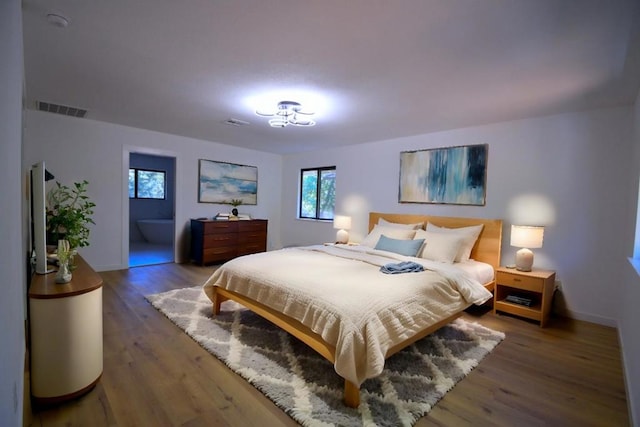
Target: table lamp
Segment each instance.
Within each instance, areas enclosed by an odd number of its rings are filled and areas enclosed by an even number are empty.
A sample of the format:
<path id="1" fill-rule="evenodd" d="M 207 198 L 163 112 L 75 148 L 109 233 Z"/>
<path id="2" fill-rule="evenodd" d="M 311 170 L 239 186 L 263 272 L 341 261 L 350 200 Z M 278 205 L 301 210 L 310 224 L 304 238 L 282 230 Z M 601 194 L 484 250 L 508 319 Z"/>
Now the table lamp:
<path id="1" fill-rule="evenodd" d="M 335 215 L 333 223 L 333 228 L 338 230 L 336 234 L 336 243 L 344 244 L 348 243 L 349 238 L 349 234 L 347 230 L 351 229 L 351 217 L 347 216 L 339 215 Z"/>
<path id="2" fill-rule="evenodd" d="M 531 226 L 511 225 L 511 238 L 510 242 L 511 246 L 522 248 L 516 252 L 516 264 L 515 266 L 517 270 L 526 272 L 531 271 L 534 257 L 533 252 L 529 249 L 536 248 L 541 248 L 543 243 L 544 227 L 538 226 Z"/>

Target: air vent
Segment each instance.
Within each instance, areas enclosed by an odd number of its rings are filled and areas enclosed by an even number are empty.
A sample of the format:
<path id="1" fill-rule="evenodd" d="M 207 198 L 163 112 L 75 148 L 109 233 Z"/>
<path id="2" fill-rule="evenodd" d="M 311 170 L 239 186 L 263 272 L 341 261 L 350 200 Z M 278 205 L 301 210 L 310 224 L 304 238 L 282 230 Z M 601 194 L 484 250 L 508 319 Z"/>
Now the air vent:
<path id="1" fill-rule="evenodd" d="M 224 123 L 230 125 L 238 127 L 247 125 L 251 124 L 249 122 L 238 119 L 232 118 L 230 118 L 226 120 L 225 119 Z"/>
<path id="2" fill-rule="evenodd" d="M 50 103 L 39 101 L 37 101 L 37 106 L 39 111 L 43 111 L 60 114 L 73 117 L 84 118 L 87 112 L 87 110 L 79 108 Z"/>

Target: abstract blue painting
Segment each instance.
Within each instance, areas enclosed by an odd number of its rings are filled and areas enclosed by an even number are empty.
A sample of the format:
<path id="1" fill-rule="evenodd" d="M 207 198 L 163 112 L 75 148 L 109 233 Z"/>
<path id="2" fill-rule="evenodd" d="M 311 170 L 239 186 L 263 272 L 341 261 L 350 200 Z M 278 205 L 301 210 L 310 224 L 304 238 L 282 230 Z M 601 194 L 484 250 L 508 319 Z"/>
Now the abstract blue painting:
<path id="1" fill-rule="evenodd" d="M 400 161 L 399 203 L 423 203 L 473 205 L 485 205 L 488 144 L 462 146 L 401 152 Z"/>
<path id="2" fill-rule="evenodd" d="M 257 186 L 258 180 L 257 171 L 257 167 L 223 162 L 199 159 L 199 181 L 198 202 L 203 203 L 211 203 L 228 204 L 233 200 L 241 200 L 243 205 L 257 205 Z"/>

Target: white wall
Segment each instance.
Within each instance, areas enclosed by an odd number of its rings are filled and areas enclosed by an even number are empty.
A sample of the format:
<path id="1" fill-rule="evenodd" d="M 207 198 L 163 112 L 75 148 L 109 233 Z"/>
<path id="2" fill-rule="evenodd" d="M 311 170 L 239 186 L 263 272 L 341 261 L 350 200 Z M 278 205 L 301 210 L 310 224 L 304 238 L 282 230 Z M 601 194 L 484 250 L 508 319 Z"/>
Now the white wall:
<path id="1" fill-rule="evenodd" d="M 198 159 L 210 159 L 258 166 L 258 204 L 254 206 L 243 206 L 240 210 L 258 218 L 269 219 L 268 249 L 280 248 L 279 229 L 282 160 L 280 156 L 209 142 L 85 119 L 80 119 L 35 111 L 28 111 L 26 117 L 24 164 L 29 165 L 43 159 L 57 180 L 68 184 L 85 179 L 89 180 L 88 193 L 96 205 L 89 246 L 79 251 L 97 271 L 126 268 L 128 264 L 128 208 L 127 177 L 130 152 L 139 152 L 176 157 L 176 260 L 180 262 L 188 260 L 189 230 L 189 218 L 211 217 L 221 211 L 229 211 L 231 206 L 197 203 Z"/>
<path id="2" fill-rule="evenodd" d="M 23 232 L 26 222 L 22 213 L 22 208 L 25 201 L 23 194 L 23 177 L 21 165 L 21 142 L 23 67 L 22 27 L 21 2 L 17 0 L 0 1 L 0 94 L 0 183 L 0 199 L 2 203 L 0 210 L 0 235 L 2 239 L 0 254 L 0 346 L 0 419 L 3 426 L 23 426 L 23 379 L 25 355 L 25 331 L 24 326 L 25 314 L 26 276 L 26 236 Z"/>
<path id="3" fill-rule="evenodd" d="M 620 341 L 623 352 L 623 358 L 627 390 L 627 402 L 629 402 L 633 425 L 640 425 L 640 311 L 638 307 L 640 303 L 640 261 L 637 257 L 635 261 L 636 269 L 630 264 L 625 266 L 621 289 L 621 308 L 619 314 L 619 329 Z M 640 91 L 635 101 L 634 118 L 634 144 L 632 157 L 634 161 L 633 167 L 630 169 L 631 181 L 638 184 L 640 176 Z M 638 204 L 638 186 L 629 190 L 629 204 L 630 208 Z M 637 244 L 635 256 L 640 258 Z M 635 225 L 640 228 L 640 221 Z"/>
<path id="4" fill-rule="evenodd" d="M 636 213 L 630 211 L 624 188 L 629 188 L 628 172 L 631 166 L 632 108 L 626 107 L 529 119 L 416 136 L 316 152 L 285 156 L 283 173 L 282 240 L 284 246 L 332 241 L 336 233 L 331 224 L 296 220 L 297 192 L 300 168 L 337 165 L 336 213 L 352 215 L 353 221 L 352 240 L 358 241 L 366 234 L 368 212 L 373 211 L 497 218 L 504 219 L 502 263 L 512 263 L 516 248 L 509 247 L 510 223 L 546 225 L 544 247 L 535 251 L 536 267 L 555 269 L 563 287 L 564 304 L 561 297 L 557 307 L 574 317 L 613 326 L 619 312 L 620 277 L 633 243 L 631 233 Z M 486 207 L 398 203 L 399 156 L 401 151 L 489 143 Z"/>

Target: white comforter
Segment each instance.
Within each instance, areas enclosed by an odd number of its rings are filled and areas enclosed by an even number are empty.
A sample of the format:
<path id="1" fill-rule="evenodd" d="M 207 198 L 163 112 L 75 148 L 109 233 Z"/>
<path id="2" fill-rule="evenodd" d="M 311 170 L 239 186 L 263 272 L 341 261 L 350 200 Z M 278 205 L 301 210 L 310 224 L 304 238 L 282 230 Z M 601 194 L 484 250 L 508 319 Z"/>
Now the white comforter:
<path id="1" fill-rule="evenodd" d="M 377 376 L 382 372 L 387 350 L 437 322 L 473 304 L 482 304 L 492 295 L 479 283 L 452 266 L 358 246 L 318 246 L 291 248 L 240 257 L 226 263 L 213 273 L 204 285 L 204 291 L 212 300 L 214 285 L 246 296 L 301 322 L 336 348 L 335 369 L 338 374 L 358 386 L 366 379 Z M 429 271 L 401 274 L 384 274 L 379 271 L 382 264 L 410 261 L 421 263 Z"/>

